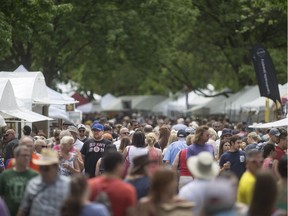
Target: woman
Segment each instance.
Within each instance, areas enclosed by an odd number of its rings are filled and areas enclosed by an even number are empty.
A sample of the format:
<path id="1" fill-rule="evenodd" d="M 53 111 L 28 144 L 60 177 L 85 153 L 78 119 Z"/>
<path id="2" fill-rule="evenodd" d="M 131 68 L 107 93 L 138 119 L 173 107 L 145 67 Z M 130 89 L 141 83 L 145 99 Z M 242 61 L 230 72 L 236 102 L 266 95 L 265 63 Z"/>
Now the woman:
<path id="1" fill-rule="evenodd" d="M 159 137 L 158 142 L 160 146 L 162 152 L 163 150 L 163 149 L 167 147 L 168 143 L 168 140 L 170 136 L 170 130 L 168 126 L 164 125 L 159 129 Z"/>
<path id="2" fill-rule="evenodd" d="M 126 177 L 129 167 L 133 165 L 133 159 L 138 156 L 148 154 L 148 150 L 145 145 L 145 136 L 144 132 L 140 131 L 136 131 L 133 135 L 131 145 L 126 147 L 123 153 L 123 158 L 125 158 L 125 165 L 124 178 Z"/>
<path id="3" fill-rule="evenodd" d="M 154 146 L 156 142 L 156 137 L 155 133 L 148 133 L 146 136 L 146 137 L 145 141 L 147 145 L 148 153 L 149 160 L 156 161 L 156 163 L 150 164 L 148 168 L 148 172 L 149 176 L 152 176 L 159 167 L 160 166 L 162 165 L 162 153 L 160 149 L 154 147 Z"/>
<path id="4" fill-rule="evenodd" d="M 178 140 L 177 135 L 177 131 L 172 130 L 169 137 L 168 142 L 166 146 L 163 150 L 162 153 L 162 157 L 164 157 L 166 151 L 169 145 L 174 142 Z"/>
<path id="5" fill-rule="evenodd" d="M 123 153 L 126 147 L 130 145 L 131 143 L 131 139 L 127 136 L 128 137 L 123 137 L 121 140 L 119 148 L 118 152 L 119 151 L 121 153 Z"/>
<path id="6" fill-rule="evenodd" d="M 59 158 L 60 160 L 58 173 L 59 175 L 70 176 L 75 173 L 79 173 L 80 171 L 80 169 L 77 156 L 75 153 L 71 153 L 71 149 L 73 146 L 74 141 L 73 137 L 69 136 L 65 136 L 61 139 L 60 144 Z"/>
<path id="7" fill-rule="evenodd" d="M 152 179 L 150 192 L 148 196 L 141 199 L 139 203 L 139 214 L 142 216 L 151 216 L 174 215 L 178 215 L 174 212 L 169 212 L 165 206 L 169 205 L 169 207 L 173 207 L 172 209 L 177 211 L 177 206 L 181 206 L 182 210 L 186 211 L 190 216 L 192 213 L 192 207 L 193 207 L 191 203 L 187 201 L 181 200 L 176 196 L 177 192 L 177 177 L 176 172 L 170 169 L 166 168 L 159 168 L 155 174 Z"/>
<path id="8" fill-rule="evenodd" d="M 150 161 L 148 155 L 141 155 L 143 156 L 135 157 L 133 160 L 133 166 L 129 171 L 129 173 L 125 180 L 128 183 L 134 186 L 136 190 L 137 194 L 137 200 L 141 199 L 143 197 L 147 196 L 147 195 L 149 191 L 151 182 L 149 177 L 148 174 L 148 166 L 154 161 Z"/>
<path id="9" fill-rule="evenodd" d="M 263 148 L 263 155 L 264 161 L 262 167 L 263 170 L 270 170 L 272 169 L 273 161 L 276 155 L 275 148 L 274 144 L 266 144 Z"/>
<path id="10" fill-rule="evenodd" d="M 220 141 L 219 150 L 219 154 L 220 155 L 216 156 L 216 160 L 219 161 L 223 153 L 228 152 L 230 149 L 231 143 L 230 145 L 229 139 L 223 139 Z"/>
<path id="11" fill-rule="evenodd" d="M 180 191 L 181 188 L 188 183 L 193 180 L 193 178 L 190 172 L 187 167 L 187 157 L 186 159 L 187 148 L 183 148 L 185 149 L 180 150 L 176 156 L 175 158 L 172 166 L 175 171 L 179 170 L 179 177 L 178 190 Z M 194 136 L 195 135 L 191 134 L 186 137 L 186 142 L 187 146 L 190 146 L 193 142 Z"/>
<path id="12" fill-rule="evenodd" d="M 85 177 L 80 174 L 79 174 L 72 176 L 70 186 L 70 194 L 64 202 L 61 208 L 61 216 L 109 216 L 109 213 L 105 206 L 101 204 L 93 203 L 89 202 L 89 191 L 87 186 L 87 182 L 85 178 Z"/>
<path id="13" fill-rule="evenodd" d="M 270 173 L 264 172 L 260 172 L 256 177 L 256 181 L 255 183 L 253 196 L 248 213 L 248 216 L 271 216 L 275 210 L 275 205 L 277 197 L 277 184 L 275 179 Z"/>

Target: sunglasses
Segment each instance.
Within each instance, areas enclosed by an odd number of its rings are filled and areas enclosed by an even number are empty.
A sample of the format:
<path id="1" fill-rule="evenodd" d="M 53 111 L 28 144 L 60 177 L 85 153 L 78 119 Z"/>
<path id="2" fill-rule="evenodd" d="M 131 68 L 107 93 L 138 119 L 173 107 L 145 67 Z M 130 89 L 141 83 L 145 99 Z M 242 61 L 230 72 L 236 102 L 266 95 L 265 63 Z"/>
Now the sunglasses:
<path id="1" fill-rule="evenodd" d="M 6 137 L 10 135 L 11 134 L 5 134 L 4 137 Z"/>
<path id="2" fill-rule="evenodd" d="M 85 132 L 85 130 L 77 130 L 80 132 Z"/>
<path id="3" fill-rule="evenodd" d="M 121 134 L 129 135 L 129 132 L 124 132 Z"/>
<path id="4" fill-rule="evenodd" d="M 44 148 L 48 148 L 47 147 L 46 145 L 44 145 L 40 147 Z"/>

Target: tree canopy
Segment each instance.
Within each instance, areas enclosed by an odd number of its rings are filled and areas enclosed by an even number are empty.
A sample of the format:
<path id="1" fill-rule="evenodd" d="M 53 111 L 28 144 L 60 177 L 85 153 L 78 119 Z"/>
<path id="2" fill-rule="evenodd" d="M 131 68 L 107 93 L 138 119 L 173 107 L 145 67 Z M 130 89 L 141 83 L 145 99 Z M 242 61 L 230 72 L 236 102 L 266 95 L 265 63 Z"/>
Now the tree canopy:
<path id="1" fill-rule="evenodd" d="M 191 90 L 205 87 L 209 82 L 219 89 L 226 87 L 237 90 L 245 85 L 257 83 L 249 52 L 250 48 L 256 43 L 264 45 L 270 52 L 276 68 L 278 81 L 283 84 L 287 79 L 287 1 L 277 0 L 272 2 L 263 0 L 250 1 L 238 0 L 125 0 L 89 0 L 85 1 L 71 0 L 5 0 L 0 7 L 0 43 L 1 47 L 0 60 L 1 70 L 12 70 L 22 63 L 28 70 L 39 70 L 43 72 L 48 86 L 55 87 L 56 83 L 61 81 L 68 82 L 72 80 L 79 83 L 80 89 L 88 93 L 104 94 L 108 92 L 118 95 L 129 94 L 166 94 L 184 89 Z"/>

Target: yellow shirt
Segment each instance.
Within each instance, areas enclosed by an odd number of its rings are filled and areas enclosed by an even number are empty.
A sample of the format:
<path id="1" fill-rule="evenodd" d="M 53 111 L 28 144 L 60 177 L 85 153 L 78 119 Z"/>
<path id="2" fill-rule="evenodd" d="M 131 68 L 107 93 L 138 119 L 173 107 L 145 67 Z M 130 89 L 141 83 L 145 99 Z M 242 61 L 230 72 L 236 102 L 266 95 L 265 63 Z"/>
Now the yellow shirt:
<path id="1" fill-rule="evenodd" d="M 242 175 L 242 176 L 239 183 L 237 198 L 237 201 L 245 204 L 250 205 L 250 203 L 251 203 L 254 191 L 254 187 L 256 179 L 254 175 L 251 172 L 247 171 Z"/>

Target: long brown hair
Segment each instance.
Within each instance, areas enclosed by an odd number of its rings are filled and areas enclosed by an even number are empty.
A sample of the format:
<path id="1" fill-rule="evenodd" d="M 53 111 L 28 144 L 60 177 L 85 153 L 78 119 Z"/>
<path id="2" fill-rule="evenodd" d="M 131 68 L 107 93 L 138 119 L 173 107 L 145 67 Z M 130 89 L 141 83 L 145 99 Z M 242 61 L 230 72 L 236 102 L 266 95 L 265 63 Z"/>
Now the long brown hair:
<path id="1" fill-rule="evenodd" d="M 275 204 L 277 197 L 277 184 L 275 178 L 268 172 L 260 172 L 256 177 L 256 179 L 253 196 L 249 210 L 248 215 L 251 216 L 259 215 L 264 216 L 271 216 L 272 213 L 275 206 Z"/>
<path id="2" fill-rule="evenodd" d="M 209 130 L 209 127 L 204 125 L 205 126 L 201 126 L 196 129 L 194 140 L 194 144 L 195 142 L 196 144 L 199 143 L 200 140 L 202 135 L 203 135 L 204 132 Z"/>
<path id="3" fill-rule="evenodd" d="M 171 169 L 163 167 L 164 168 L 159 168 L 155 173 L 153 177 L 151 182 L 150 193 L 149 192 L 152 202 L 156 203 L 160 201 L 161 200 L 161 196 L 167 191 L 167 187 L 169 187 L 170 183 L 177 180 L 177 176 L 175 171 Z M 176 191 L 175 189 L 175 193 L 176 195 Z"/>
<path id="4" fill-rule="evenodd" d="M 167 145 L 170 134 L 170 130 L 168 126 L 164 125 L 159 129 L 159 141 L 158 141 L 162 151 L 163 151 L 163 150 Z"/>

